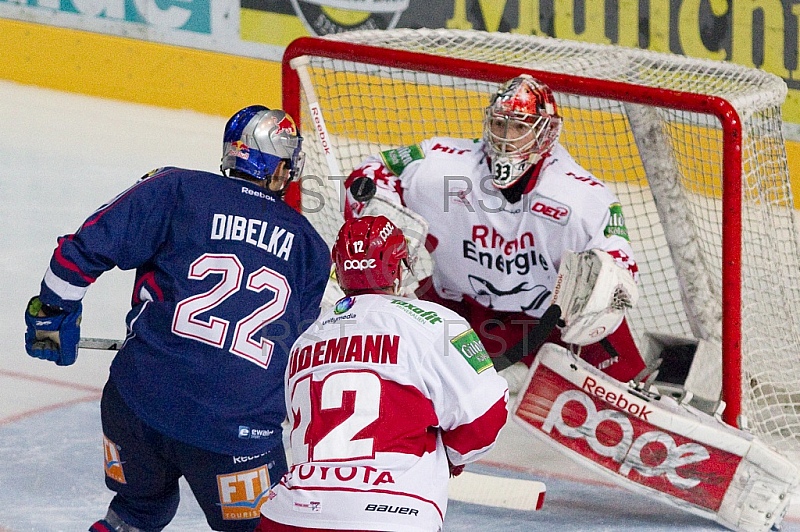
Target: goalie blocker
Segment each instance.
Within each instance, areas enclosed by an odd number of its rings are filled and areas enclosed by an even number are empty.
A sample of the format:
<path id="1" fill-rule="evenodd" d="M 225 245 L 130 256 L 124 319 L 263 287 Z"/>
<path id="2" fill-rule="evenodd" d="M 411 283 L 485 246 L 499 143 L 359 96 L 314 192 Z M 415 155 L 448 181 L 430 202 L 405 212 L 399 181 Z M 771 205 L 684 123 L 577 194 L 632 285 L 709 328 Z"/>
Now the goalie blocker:
<path id="1" fill-rule="evenodd" d="M 800 483 L 800 469 L 747 432 L 736 429 L 688 405 L 682 404 L 665 395 L 646 393 L 615 381 L 555 344 L 545 344 L 539 352 L 513 410 L 514 419 L 539 438 L 581 463 L 627 487 L 687 511 L 713 520 L 730 529 L 743 532 L 767 531 L 781 519 L 789 503 L 789 495 Z"/>

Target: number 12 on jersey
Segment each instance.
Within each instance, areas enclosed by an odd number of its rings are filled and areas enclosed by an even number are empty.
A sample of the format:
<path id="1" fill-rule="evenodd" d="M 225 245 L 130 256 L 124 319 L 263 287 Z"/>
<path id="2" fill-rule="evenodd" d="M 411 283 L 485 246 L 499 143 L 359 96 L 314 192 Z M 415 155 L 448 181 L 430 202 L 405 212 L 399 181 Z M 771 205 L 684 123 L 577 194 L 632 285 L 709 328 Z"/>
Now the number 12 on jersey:
<path id="1" fill-rule="evenodd" d="M 379 418 L 382 382 L 378 375 L 369 371 L 341 371 L 329 374 L 322 381 L 313 381 L 310 375 L 296 382 L 291 395 L 293 426 L 290 437 L 291 446 L 295 459 L 306 457 L 306 461 L 336 461 L 374 458 L 375 434 L 367 437 L 365 430 Z"/>

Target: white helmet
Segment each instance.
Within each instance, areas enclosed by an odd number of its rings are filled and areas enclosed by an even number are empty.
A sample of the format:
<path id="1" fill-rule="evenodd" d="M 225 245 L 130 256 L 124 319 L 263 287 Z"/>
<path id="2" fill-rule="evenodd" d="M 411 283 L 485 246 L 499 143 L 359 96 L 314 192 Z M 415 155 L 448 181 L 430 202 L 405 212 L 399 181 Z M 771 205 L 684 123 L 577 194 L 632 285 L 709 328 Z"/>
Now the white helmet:
<path id="1" fill-rule="evenodd" d="M 495 187 L 502 189 L 510 187 L 522 177 L 525 172 L 549 152 L 557 141 L 562 127 L 562 119 L 559 115 L 553 93 L 548 87 L 529 75 L 523 74 L 508 81 L 493 96 L 489 106 L 485 109 L 483 137 L 487 148 Z"/>

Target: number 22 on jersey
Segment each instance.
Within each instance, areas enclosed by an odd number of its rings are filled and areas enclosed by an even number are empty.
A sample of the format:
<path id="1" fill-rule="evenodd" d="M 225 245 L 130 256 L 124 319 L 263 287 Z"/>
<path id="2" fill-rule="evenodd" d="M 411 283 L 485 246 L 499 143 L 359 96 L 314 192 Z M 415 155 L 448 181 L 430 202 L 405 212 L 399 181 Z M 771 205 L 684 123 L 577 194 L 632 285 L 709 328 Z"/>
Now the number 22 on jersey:
<path id="1" fill-rule="evenodd" d="M 199 256 L 190 266 L 187 278 L 201 280 L 210 275 L 221 275 L 219 282 L 207 291 L 182 300 L 176 306 L 171 330 L 174 334 L 223 349 L 230 321 L 210 314 L 206 320 L 200 319 L 199 315 L 210 311 L 241 290 L 245 269 L 235 254 L 206 254 Z M 291 290 L 286 277 L 271 269 L 262 266 L 247 277 L 244 289 L 259 293 L 268 288 L 274 295 L 270 301 L 254 310 L 236 323 L 229 352 L 266 368 L 270 362 L 275 343 L 264 337 L 257 341 L 251 338 L 266 325 L 278 319 L 285 313 Z"/>

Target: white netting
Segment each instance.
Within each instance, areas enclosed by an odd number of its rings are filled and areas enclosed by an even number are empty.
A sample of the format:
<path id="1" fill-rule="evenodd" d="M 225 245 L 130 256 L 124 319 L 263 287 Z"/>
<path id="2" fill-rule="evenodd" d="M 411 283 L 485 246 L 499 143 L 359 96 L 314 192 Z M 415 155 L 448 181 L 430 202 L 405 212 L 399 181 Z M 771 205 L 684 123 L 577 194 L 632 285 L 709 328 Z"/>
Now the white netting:
<path id="1" fill-rule="evenodd" d="M 610 46 L 564 41 L 543 37 L 463 31 L 401 30 L 343 33 L 327 39 L 442 56 L 438 74 L 360 62 L 356 47 L 349 61 L 312 56 L 308 67 L 341 172 L 346 175 L 367 156 L 384 149 L 413 144 L 433 135 L 473 138 L 481 136 L 481 114 L 497 84 L 448 75 L 448 57 L 722 97 L 732 104 L 742 120 L 742 342 L 742 411 L 754 431 L 785 452 L 800 455 L 800 322 L 800 242 L 789 183 L 780 111 L 787 86 L 777 76 L 731 64 Z M 722 214 L 723 136 L 719 120 L 712 115 L 677 110 L 655 100 L 651 106 L 572 94 L 565 88 L 555 94 L 565 123 L 561 141 L 580 163 L 606 182 L 620 196 L 641 274 L 641 298 L 630 320 L 640 342 L 644 331 L 719 341 L 723 324 L 721 268 L 727 253 L 722 249 Z M 304 210 L 330 244 L 342 223 L 341 178 L 332 180 L 321 146 L 311 138 L 313 123 L 304 104 L 301 122 L 308 140 L 306 173 L 319 177 L 305 180 Z"/>

